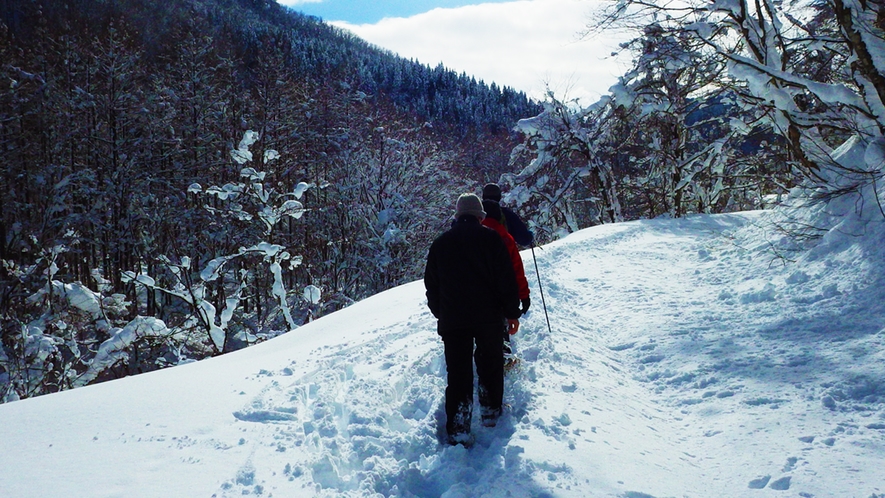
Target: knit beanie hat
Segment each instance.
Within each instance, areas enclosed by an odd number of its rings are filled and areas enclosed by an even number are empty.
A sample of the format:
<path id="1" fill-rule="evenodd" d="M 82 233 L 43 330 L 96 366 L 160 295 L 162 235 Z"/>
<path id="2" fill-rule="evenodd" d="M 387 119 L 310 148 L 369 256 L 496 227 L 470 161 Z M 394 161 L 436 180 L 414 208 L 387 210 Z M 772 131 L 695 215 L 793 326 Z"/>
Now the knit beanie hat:
<path id="1" fill-rule="evenodd" d="M 493 183 L 489 183 L 484 186 L 482 192 L 482 198 L 500 202 L 502 195 L 501 188 L 497 184 Z"/>
<path id="2" fill-rule="evenodd" d="M 500 222 L 502 220 L 503 216 L 500 205 L 495 201 L 488 199 L 483 199 L 482 204 L 483 208 L 486 213 L 486 217 L 493 219 Z"/>
<path id="3" fill-rule="evenodd" d="M 479 197 L 471 193 L 466 193 L 461 195 L 460 195 L 456 203 L 456 208 L 455 217 L 458 218 L 466 214 L 472 215 L 477 217 L 480 219 L 484 219 L 486 215 L 485 211 L 483 209 L 482 202 Z"/>

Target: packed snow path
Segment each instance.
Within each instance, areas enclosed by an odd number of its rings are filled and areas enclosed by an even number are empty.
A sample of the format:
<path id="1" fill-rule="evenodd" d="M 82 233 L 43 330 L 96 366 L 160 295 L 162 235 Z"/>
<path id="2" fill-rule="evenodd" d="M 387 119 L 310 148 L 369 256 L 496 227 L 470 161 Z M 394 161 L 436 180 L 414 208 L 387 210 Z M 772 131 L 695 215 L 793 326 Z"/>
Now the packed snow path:
<path id="1" fill-rule="evenodd" d="M 273 496 L 566 497 L 765 496 L 784 490 L 791 496 L 885 496 L 885 355 L 883 257 L 878 249 L 847 244 L 792 264 L 764 250 L 759 212 L 620 224 L 591 228 L 535 251 L 553 332 L 548 331 L 530 251 L 523 252 L 534 304 L 515 339 L 522 362 L 507 378 L 505 397 L 508 408 L 497 428 L 473 427 L 478 440 L 472 449 L 442 445 L 445 366 L 434 320 L 425 307 L 421 281 L 393 289 L 259 346 L 215 359 L 63 393 L 0 406 L 0 468 L 0 496 Z"/>

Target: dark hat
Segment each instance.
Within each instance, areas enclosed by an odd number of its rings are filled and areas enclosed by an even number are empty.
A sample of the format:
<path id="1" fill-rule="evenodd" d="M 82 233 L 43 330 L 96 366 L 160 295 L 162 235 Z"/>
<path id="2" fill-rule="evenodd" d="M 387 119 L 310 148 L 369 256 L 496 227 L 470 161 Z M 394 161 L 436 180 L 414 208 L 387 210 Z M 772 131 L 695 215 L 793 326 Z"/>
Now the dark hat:
<path id="1" fill-rule="evenodd" d="M 502 211 L 500 206 L 498 202 L 490 199 L 485 199 L 482 201 L 482 205 L 487 217 L 500 221 L 503 217 Z"/>
<path id="2" fill-rule="evenodd" d="M 482 198 L 500 202 L 502 195 L 501 188 L 497 184 L 493 183 L 489 183 L 484 186 L 482 192 Z"/>
<path id="3" fill-rule="evenodd" d="M 455 217 L 458 218 L 466 214 L 472 215 L 477 217 L 481 220 L 485 218 L 486 213 L 483 209 L 483 204 L 479 197 L 471 193 L 467 193 L 460 195 L 456 203 L 456 208 Z"/>

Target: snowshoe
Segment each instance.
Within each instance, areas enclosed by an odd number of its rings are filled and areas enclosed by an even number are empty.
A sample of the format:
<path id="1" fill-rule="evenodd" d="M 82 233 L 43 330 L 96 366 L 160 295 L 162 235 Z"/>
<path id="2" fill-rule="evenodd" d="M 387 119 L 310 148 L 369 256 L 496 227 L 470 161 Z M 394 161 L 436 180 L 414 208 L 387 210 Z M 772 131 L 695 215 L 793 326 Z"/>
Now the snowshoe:
<path id="1" fill-rule="evenodd" d="M 518 366 L 520 362 L 519 358 L 512 354 L 508 354 L 510 355 L 505 355 L 504 360 L 504 370 L 505 374 L 510 372 Z"/>
<path id="2" fill-rule="evenodd" d="M 467 448 L 472 447 L 475 442 L 475 436 L 471 433 L 461 433 L 459 434 L 449 434 L 447 437 L 447 443 L 452 446 L 461 445 Z"/>
<path id="3" fill-rule="evenodd" d="M 484 409 L 482 414 L 481 419 L 482 426 L 491 428 L 496 426 L 497 422 L 500 417 L 502 413 L 502 408 L 492 410 L 490 409 Z"/>
<path id="4" fill-rule="evenodd" d="M 504 371 L 506 375 L 517 366 L 519 362 L 516 349 L 515 339 L 511 338 L 504 342 Z"/>

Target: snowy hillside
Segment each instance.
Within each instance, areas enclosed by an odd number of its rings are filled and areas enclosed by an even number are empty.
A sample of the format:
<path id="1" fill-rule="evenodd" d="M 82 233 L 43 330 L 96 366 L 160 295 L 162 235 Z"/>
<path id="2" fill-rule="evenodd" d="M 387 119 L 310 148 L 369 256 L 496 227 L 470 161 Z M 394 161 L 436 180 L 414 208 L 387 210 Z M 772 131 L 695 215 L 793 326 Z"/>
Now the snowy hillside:
<path id="1" fill-rule="evenodd" d="M 474 427 L 478 443 L 471 449 L 441 445 L 444 362 L 434 320 L 425 306 L 421 281 L 390 290 L 255 347 L 203 362 L 0 406 L 0 497 L 334 496 L 513 497 L 734 497 L 777 496 L 858 497 L 885 496 L 885 261 L 882 220 L 865 225 L 866 234 L 834 231 L 792 263 L 768 251 L 772 233 L 764 213 L 755 212 L 612 224 L 581 231 L 535 251 L 553 332 L 548 332 L 531 252 L 523 252 L 534 304 L 516 339 L 523 362 L 507 379 L 503 422 L 493 429 Z"/>

